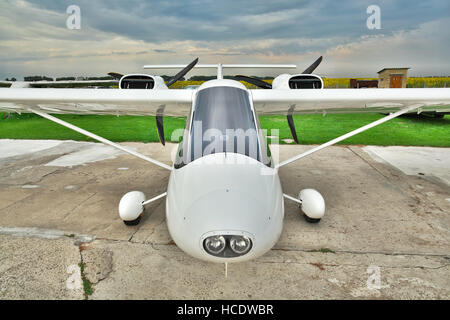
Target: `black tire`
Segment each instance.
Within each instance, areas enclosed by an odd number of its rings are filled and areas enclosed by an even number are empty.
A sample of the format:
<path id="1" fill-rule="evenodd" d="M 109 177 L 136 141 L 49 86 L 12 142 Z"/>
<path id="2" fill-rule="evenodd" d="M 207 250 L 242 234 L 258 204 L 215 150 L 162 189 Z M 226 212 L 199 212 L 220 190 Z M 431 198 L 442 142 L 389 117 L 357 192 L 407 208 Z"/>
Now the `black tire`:
<path id="1" fill-rule="evenodd" d="M 123 221 L 125 225 L 130 226 L 134 226 L 138 225 L 141 219 L 141 217 L 140 215 L 137 219 L 129 221 L 125 221 L 125 220 Z"/>
<path id="2" fill-rule="evenodd" d="M 303 213 L 304 219 L 309 223 L 318 223 L 321 219 L 322 218 L 317 219 L 308 217 L 307 215 Z"/>

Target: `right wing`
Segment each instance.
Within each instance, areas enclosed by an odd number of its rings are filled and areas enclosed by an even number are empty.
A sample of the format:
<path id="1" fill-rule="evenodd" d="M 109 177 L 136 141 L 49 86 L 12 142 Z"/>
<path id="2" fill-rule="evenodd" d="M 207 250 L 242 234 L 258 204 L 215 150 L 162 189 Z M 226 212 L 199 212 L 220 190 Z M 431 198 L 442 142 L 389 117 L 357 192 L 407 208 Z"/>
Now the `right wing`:
<path id="1" fill-rule="evenodd" d="M 414 89 L 395 89 L 338 89 L 304 90 L 275 89 L 267 90 L 250 90 L 255 108 L 259 114 L 283 114 L 288 116 L 288 122 L 295 141 L 295 129 L 292 119 L 292 114 L 325 113 L 348 113 L 371 112 L 391 113 L 391 114 L 311 149 L 298 155 L 277 164 L 275 168 L 279 168 L 294 161 L 301 159 L 327 147 L 367 130 L 406 113 L 424 111 L 450 112 L 450 89 L 444 88 Z"/>
<path id="2" fill-rule="evenodd" d="M 450 112 L 450 88 L 392 88 L 382 89 L 377 88 L 375 89 L 351 89 L 291 90 L 281 89 L 261 90 L 263 89 L 250 90 L 255 108 L 259 114 L 270 114 L 285 115 L 289 113 L 298 114 L 323 113 L 349 113 L 372 112 L 388 113 L 398 111 L 408 106 L 415 105 L 421 106 L 421 111 L 427 111 Z"/>
<path id="3" fill-rule="evenodd" d="M 192 104 L 192 97 L 195 90 L 172 89 L 168 90 L 143 90 L 139 89 L 119 90 L 93 89 L 65 89 L 39 88 L 0 88 L 0 111 L 23 113 L 31 113 L 30 109 L 39 110 L 46 113 L 59 114 L 98 114 L 102 115 L 106 114 L 115 115 L 156 115 L 159 108 L 164 107 L 164 115 L 171 116 L 184 116 L 188 115 Z"/>

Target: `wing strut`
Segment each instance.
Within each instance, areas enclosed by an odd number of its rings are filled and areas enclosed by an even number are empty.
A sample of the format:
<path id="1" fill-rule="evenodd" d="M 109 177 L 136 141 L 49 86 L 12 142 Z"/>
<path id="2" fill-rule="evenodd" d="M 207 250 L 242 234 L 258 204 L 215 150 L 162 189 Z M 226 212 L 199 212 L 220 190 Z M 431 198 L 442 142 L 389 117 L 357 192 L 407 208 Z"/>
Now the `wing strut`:
<path id="1" fill-rule="evenodd" d="M 46 113 L 42 112 L 29 108 L 28 110 L 38 115 L 68 128 L 78 132 L 82 134 L 92 138 L 100 142 L 113 147 L 127 153 L 154 164 L 164 168 L 168 170 L 172 170 L 172 167 L 134 151 L 126 148 L 118 144 L 101 137 L 90 132 L 75 126 L 62 120 L 52 116 Z"/>
<path id="2" fill-rule="evenodd" d="M 380 119 L 341 136 L 309 150 L 305 152 L 294 157 L 288 159 L 276 165 L 275 168 L 277 169 L 283 166 L 300 159 L 320 150 L 337 143 L 350 137 L 376 126 L 413 110 L 421 107 L 421 105 L 411 105 Z"/>

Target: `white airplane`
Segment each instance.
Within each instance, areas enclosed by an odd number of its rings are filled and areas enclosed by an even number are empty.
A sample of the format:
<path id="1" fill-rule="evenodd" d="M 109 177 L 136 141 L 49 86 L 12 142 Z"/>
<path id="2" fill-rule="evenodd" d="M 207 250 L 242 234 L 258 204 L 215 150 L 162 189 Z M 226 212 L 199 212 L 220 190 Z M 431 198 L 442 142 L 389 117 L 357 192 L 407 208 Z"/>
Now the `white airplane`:
<path id="1" fill-rule="evenodd" d="M 324 89 L 322 79 L 312 73 L 320 62 L 320 58 L 301 74 L 283 74 L 275 78 L 272 85 L 257 79 L 236 75 L 236 79 L 252 83 L 266 90 L 248 89 L 239 81 L 223 79 L 222 68 L 295 68 L 295 65 L 241 65 L 233 64 L 197 65 L 197 58 L 166 83 L 161 77 L 145 74 L 124 75 L 120 78 L 119 90 L 26 88 L 0 89 L 0 111 L 34 113 L 113 147 L 168 170 L 170 175 L 167 191 L 148 200 L 142 192 L 132 191 L 123 196 L 119 204 L 119 215 L 126 225 L 134 225 L 138 223 L 146 205 L 166 196 L 166 219 L 171 238 L 184 252 L 199 259 L 221 263 L 246 261 L 261 256 L 274 246 L 282 232 L 284 212 L 284 198 L 297 203 L 308 222 L 318 222 L 325 214 L 325 202 L 318 190 L 304 189 L 296 196 L 284 195 L 278 173 L 282 167 L 345 139 L 409 112 L 450 112 L 450 88 L 413 89 Z M 163 115 L 187 117 L 183 138 L 178 147 L 174 163 L 170 165 L 129 149 L 54 117 L 50 114 L 78 114 L 155 115 L 160 140 L 164 145 Z M 258 119 L 258 114 L 286 114 L 293 137 L 297 141 L 292 115 L 299 113 L 338 113 L 375 112 L 392 113 L 378 120 L 279 163 L 271 154 Z M 189 90 L 167 88 L 194 67 L 217 68 L 217 78 Z M 152 65 L 143 67 L 150 69 L 184 67 L 177 65 Z"/>

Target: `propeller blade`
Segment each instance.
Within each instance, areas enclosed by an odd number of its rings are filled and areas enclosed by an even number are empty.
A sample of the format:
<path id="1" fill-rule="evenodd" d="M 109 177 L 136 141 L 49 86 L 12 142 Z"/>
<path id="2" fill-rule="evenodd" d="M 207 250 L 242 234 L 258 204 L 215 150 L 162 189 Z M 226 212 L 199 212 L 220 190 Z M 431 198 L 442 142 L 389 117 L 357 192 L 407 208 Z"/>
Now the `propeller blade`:
<path id="1" fill-rule="evenodd" d="M 323 57 L 321 55 L 315 62 L 302 72 L 302 74 L 311 74 L 318 66 L 321 62 Z"/>
<path id="2" fill-rule="evenodd" d="M 296 105 L 292 105 L 289 109 L 288 111 L 287 118 L 288 123 L 291 133 L 292 136 L 294 140 L 297 144 L 299 143 L 297 135 L 293 118 L 293 113 L 295 106 Z"/>
<path id="3" fill-rule="evenodd" d="M 165 106 L 166 105 L 162 105 L 157 109 L 156 116 L 156 122 L 157 130 L 160 141 L 161 142 L 164 147 L 165 145 L 164 129 L 163 124 L 163 117 Z"/>
<path id="4" fill-rule="evenodd" d="M 169 79 L 167 83 L 165 84 L 169 87 L 180 79 L 194 67 L 198 62 L 199 58 L 197 58 L 193 61 L 179 72 L 173 77 Z"/>
<path id="5" fill-rule="evenodd" d="M 115 79 L 120 80 L 123 76 L 123 75 L 118 73 L 112 72 L 111 72 L 107 74 Z"/>
<path id="6" fill-rule="evenodd" d="M 237 75 L 233 77 L 237 80 L 238 80 L 247 82 L 261 88 L 266 89 L 272 89 L 272 85 L 266 82 L 259 79 L 241 75 Z"/>

